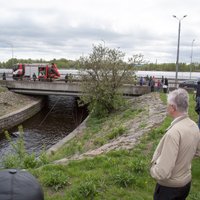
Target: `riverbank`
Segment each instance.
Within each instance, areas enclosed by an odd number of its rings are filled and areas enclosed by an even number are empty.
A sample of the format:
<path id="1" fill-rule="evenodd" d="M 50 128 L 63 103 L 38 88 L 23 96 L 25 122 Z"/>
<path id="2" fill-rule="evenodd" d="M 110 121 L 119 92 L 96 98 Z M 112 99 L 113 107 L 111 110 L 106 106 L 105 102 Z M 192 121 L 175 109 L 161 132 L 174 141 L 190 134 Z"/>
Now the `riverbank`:
<path id="1" fill-rule="evenodd" d="M 24 95 L 19 94 L 11 92 L 5 88 L 4 87 L 0 87 L 0 130 L 4 129 L 3 130 L 11 128 L 31 117 L 39 111 L 40 111 L 43 105 L 42 104 L 42 98 L 40 97 L 36 97 Z"/>
<path id="2" fill-rule="evenodd" d="M 54 163 L 65 163 L 70 160 L 74 160 L 86 158 L 93 157 L 98 155 L 107 153 L 113 150 L 126 149 L 133 149 L 138 142 L 140 137 L 144 134 L 148 132 L 152 129 L 160 125 L 166 116 L 166 107 L 161 100 L 158 93 L 149 93 L 135 98 L 129 99 L 128 106 L 126 110 L 121 113 L 116 113 L 108 119 L 106 117 L 104 124 L 97 124 L 99 130 L 97 133 L 93 134 L 91 133 L 95 130 L 91 130 L 90 124 L 95 123 L 88 117 L 88 122 L 84 122 L 86 126 L 84 124 L 85 129 L 79 128 L 76 129 L 70 134 L 56 145 L 48 150 L 48 154 L 53 154 L 52 159 L 57 161 Z M 69 149 L 67 154 L 67 158 L 63 151 L 65 152 Z M 68 138 L 72 139 L 72 136 L 76 139 L 69 141 Z M 76 148 L 81 149 L 77 151 Z M 84 138 L 88 138 L 85 141 Z M 66 158 L 62 158 L 63 155 Z"/>

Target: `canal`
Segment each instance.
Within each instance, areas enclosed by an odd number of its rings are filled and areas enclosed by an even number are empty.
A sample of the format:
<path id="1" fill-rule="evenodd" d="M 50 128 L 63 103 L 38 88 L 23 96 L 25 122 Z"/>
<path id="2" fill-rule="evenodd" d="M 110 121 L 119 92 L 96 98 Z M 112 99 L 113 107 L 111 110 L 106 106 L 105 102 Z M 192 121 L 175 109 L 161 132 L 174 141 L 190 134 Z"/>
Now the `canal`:
<path id="1" fill-rule="evenodd" d="M 69 134 L 71 132 L 85 119 L 88 113 L 86 107 L 79 107 L 77 101 L 75 97 L 63 96 L 57 96 L 49 95 L 45 100 L 45 105 L 43 109 L 37 114 L 31 118 L 22 123 L 23 128 L 25 145 L 26 149 L 29 153 L 33 153 L 33 152 L 37 155 L 42 151 L 44 147 L 47 149 Z M 3 134 L 0 139 L 0 161 L 7 154 L 12 151 L 12 147 Z M 14 143 L 19 136 L 18 128 L 16 127 L 8 131 L 9 132 Z"/>

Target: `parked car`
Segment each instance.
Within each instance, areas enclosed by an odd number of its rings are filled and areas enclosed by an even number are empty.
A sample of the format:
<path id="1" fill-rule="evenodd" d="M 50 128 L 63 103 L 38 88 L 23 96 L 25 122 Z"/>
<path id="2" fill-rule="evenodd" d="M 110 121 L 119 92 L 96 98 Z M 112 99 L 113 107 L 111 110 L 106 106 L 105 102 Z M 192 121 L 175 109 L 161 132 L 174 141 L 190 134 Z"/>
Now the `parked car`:
<path id="1" fill-rule="evenodd" d="M 184 88 L 192 88 L 196 89 L 197 85 L 197 80 L 196 79 L 194 80 L 187 80 L 183 82 L 182 81 L 179 85 L 179 87 Z"/>

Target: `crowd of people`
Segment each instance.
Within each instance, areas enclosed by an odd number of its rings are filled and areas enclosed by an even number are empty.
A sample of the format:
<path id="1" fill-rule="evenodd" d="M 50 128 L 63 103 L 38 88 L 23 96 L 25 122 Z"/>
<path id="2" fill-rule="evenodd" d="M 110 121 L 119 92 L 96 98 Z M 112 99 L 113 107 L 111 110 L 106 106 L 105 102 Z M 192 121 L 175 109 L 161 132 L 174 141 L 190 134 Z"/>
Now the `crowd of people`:
<path id="1" fill-rule="evenodd" d="M 147 85 L 151 88 L 151 92 L 155 91 L 159 91 L 158 92 L 162 90 L 163 90 L 164 93 L 167 93 L 169 89 L 168 82 L 168 78 L 163 76 L 162 77 L 161 79 L 157 79 L 153 76 L 154 77 L 150 76 L 149 78 L 148 74 L 144 79 L 144 77 L 140 77 L 139 82 L 139 84 L 140 86 Z"/>

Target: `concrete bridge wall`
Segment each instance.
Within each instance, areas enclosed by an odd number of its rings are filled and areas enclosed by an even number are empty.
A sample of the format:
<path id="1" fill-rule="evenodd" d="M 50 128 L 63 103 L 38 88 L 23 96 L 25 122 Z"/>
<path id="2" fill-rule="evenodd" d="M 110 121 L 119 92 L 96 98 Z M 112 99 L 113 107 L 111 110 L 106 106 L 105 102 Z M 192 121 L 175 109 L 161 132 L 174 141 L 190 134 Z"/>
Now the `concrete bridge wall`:
<path id="1" fill-rule="evenodd" d="M 52 94 L 57 95 L 63 95 L 78 96 L 82 95 L 81 86 L 81 82 L 77 83 L 68 83 L 57 81 L 51 82 L 35 81 L 37 82 L 31 81 L 0 81 L 0 85 L 7 87 L 9 90 L 20 93 L 24 94 L 43 95 L 48 95 Z M 126 96 L 137 96 L 150 92 L 150 88 L 147 86 L 138 86 L 127 84 L 121 88 L 121 92 Z"/>

